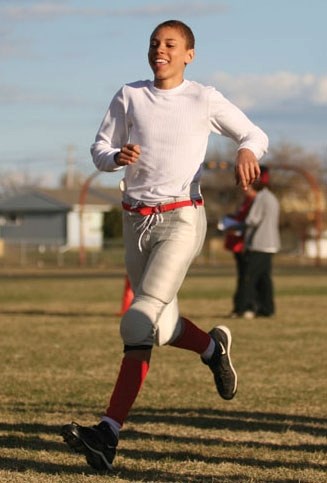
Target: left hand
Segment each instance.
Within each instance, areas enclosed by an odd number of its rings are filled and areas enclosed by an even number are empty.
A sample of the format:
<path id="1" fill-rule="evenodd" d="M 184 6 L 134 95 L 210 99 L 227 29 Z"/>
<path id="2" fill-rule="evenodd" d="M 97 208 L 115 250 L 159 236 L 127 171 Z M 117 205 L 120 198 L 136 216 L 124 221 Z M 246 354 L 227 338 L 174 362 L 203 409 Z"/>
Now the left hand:
<path id="1" fill-rule="evenodd" d="M 253 152 L 247 148 L 243 148 L 238 151 L 235 166 L 235 174 L 236 184 L 241 186 L 241 187 L 245 192 L 248 188 L 248 186 L 252 184 L 260 175 L 260 168 L 257 160 Z"/>

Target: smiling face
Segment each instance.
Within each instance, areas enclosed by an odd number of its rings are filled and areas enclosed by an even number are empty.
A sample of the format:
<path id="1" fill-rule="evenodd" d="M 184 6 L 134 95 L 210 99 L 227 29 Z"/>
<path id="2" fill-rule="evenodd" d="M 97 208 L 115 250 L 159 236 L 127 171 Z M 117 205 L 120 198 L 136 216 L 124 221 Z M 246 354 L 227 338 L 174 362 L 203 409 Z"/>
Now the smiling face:
<path id="1" fill-rule="evenodd" d="M 150 44 L 148 54 L 148 58 L 150 66 L 154 74 L 154 86 L 161 89 L 170 89 L 176 87 L 182 83 L 186 65 L 192 61 L 194 57 L 194 49 L 187 46 L 187 41 L 180 29 L 166 26 L 155 30 L 150 39 Z"/>

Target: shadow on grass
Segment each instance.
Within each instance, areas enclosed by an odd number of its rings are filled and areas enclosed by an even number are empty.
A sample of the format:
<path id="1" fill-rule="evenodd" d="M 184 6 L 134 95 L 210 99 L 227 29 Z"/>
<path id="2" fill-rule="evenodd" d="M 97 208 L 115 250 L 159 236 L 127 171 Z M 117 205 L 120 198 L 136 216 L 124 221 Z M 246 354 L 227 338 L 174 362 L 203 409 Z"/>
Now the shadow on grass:
<path id="1" fill-rule="evenodd" d="M 122 314 L 119 311 L 119 307 L 120 301 L 117 301 L 117 311 L 97 312 L 98 311 L 89 312 L 81 310 L 82 311 L 60 311 L 45 309 L 0 309 L 0 315 L 11 316 L 26 316 L 41 317 L 45 316 L 50 317 L 77 318 L 98 317 L 111 318 L 111 317 L 120 319 Z M 223 313 L 212 314 L 212 312 L 205 313 L 202 309 L 201 313 L 201 317 L 209 321 L 210 320 L 217 321 L 217 319 L 226 319 L 230 320 L 230 315 Z M 200 314 L 193 314 L 185 311 L 185 315 L 192 320 L 197 318 Z M 215 295 L 212 299 L 217 297 Z"/>
<path id="2" fill-rule="evenodd" d="M 87 312 L 82 310 L 78 311 L 60 311 L 45 309 L 0 309 L 0 315 L 17 316 L 26 316 L 41 317 L 45 316 L 50 317 L 57 317 L 82 318 L 93 317 L 91 318 L 100 317 L 109 318 L 111 317 L 120 319 L 122 314 L 119 311 L 120 301 L 117 301 L 117 311 L 97 312 L 98 311 Z M 230 319 L 229 315 L 223 314 L 216 314 L 208 313 L 206 314 L 202 311 L 200 316 L 208 320 L 226 319 Z M 198 314 L 193 314 L 187 313 L 187 316 L 192 319 L 196 319 L 198 316 Z"/>
<path id="3" fill-rule="evenodd" d="M 37 461 L 30 459 L 10 457 L 6 457 L 0 456 L 0 466 L 1 470 L 7 470 L 13 472 L 17 472 L 21 473 L 32 470 L 38 473 L 51 474 L 86 474 L 94 474 L 94 471 L 83 464 L 77 465 L 67 465 L 60 463 L 43 462 Z"/>
<path id="4" fill-rule="evenodd" d="M 74 318 L 101 317 L 108 318 L 112 317 L 116 319 L 120 319 L 122 314 L 119 311 L 119 306 L 121 302 L 119 300 L 117 303 L 117 311 L 113 312 L 114 311 L 100 312 L 96 311 L 88 312 L 82 310 L 78 311 L 60 311 L 45 309 L 0 309 L 0 315 L 17 316 L 23 316 L 44 317 L 42 316 L 53 317 Z M 216 314 L 208 313 L 206 314 L 202 311 L 200 316 L 208 320 L 226 319 L 230 319 L 229 315 L 223 314 Z M 187 313 L 187 317 L 194 319 L 198 317 L 198 314 L 191 314 Z"/>
<path id="5" fill-rule="evenodd" d="M 209 429 L 217 429 L 233 431 L 245 431 L 249 432 L 266 431 L 278 433 L 289 431 L 317 436 L 326 436 L 327 418 L 321 417 L 313 417 L 295 414 L 290 414 L 255 411 L 222 410 L 203 407 L 189 408 L 169 408 L 135 407 L 131 412 L 129 418 L 129 422 L 142 424 L 149 423 L 188 426 L 192 428 Z M 73 411 L 80 416 L 94 414 L 93 408 L 88 404 L 68 402 L 60 405 L 49 402 L 42 402 L 42 404 L 32 403 L 16 403 L 14 413 L 30 413 L 63 414 L 65 418 Z M 35 423 L 6 423 L 2 421 L 0 425 L 0 431 L 19 431 L 27 434 L 34 433 L 56 433 L 60 430 L 60 426 Z M 3 409 L 9 412 L 12 407 L 4 404 Z"/>
<path id="6" fill-rule="evenodd" d="M 179 451 L 165 452 L 164 456 L 160 451 L 143 450 L 141 453 L 134 450 L 125 450 L 121 450 L 121 454 L 127 457 L 135 459 L 145 459 L 155 461 L 165 460 L 167 459 L 172 462 L 186 462 L 188 461 L 205 463 L 218 465 L 227 463 L 234 464 L 244 467 L 255 467 L 263 469 L 269 469 L 286 468 L 296 470 L 322 470 L 322 464 L 303 461 L 289 461 L 291 462 L 276 460 L 255 458 L 251 458 L 230 456 L 212 456 L 206 457 L 201 453 L 197 453 L 191 450 L 189 451 Z M 239 442 L 236 442 L 237 446 L 239 446 Z"/>
<path id="7" fill-rule="evenodd" d="M 99 472 L 87 467 L 86 465 L 69 465 L 39 462 L 28 459 L 22 459 L 6 457 L 0 457 L 1 469 L 13 472 L 23 473 L 31 470 L 42 475 L 73 475 L 84 475 L 88 476 L 97 475 L 105 477 L 104 481 L 108 481 L 108 477 L 112 476 L 123 478 L 127 481 L 133 482 L 140 481 L 144 482 L 181 483 L 181 475 L 177 475 L 173 472 L 154 470 L 131 470 L 120 468 L 115 469 L 112 473 Z M 185 483 L 189 482 L 194 483 L 221 483 L 221 477 L 217 477 L 197 475 L 191 472 L 183 471 L 182 480 Z M 230 475 L 224 473 L 224 483 L 245 483 L 244 476 Z M 270 479 L 269 483 L 289 483 L 294 482 L 294 479 L 284 479 Z M 189 457 L 185 460 L 188 461 Z"/>
<path id="8" fill-rule="evenodd" d="M 289 430 L 299 433 L 309 434 L 315 436 L 326 436 L 327 422 L 327 418 L 321 418 L 298 415 L 292 415 L 277 413 L 245 411 L 226 411 L 207 408 L 146 408 L 142 409 L 135 409 L 130 417 L 130 421 L 143 423 L 147 422 L 160 423 L 165 423 L 169 425 L 176 424 L 195 428 L 212 429 L 212 428 L 233 431 L 246 431 L 250 432 L 265 431 L 283 433 Z"/>
<path id="9" fill-rule="evenodd" d="M 258 442 L 250 440 L 246 440 L 242 439 L 242 441 L 228 441 L 223 438 L 207 439 L 200 439 L 201 446 L 217 446 L 235 448 L 235 446 L 247 448 L 264 449 L 275 451 L 297 451 L 311 453 L 321 451 L 325 452 L 327 449 L 327 445 L 323 444 L 276 444 L 262 441 Z M 195 438 L 186 436 L 170 435 L 164 434 L 156 434 L 140 431 L 126 430 L 124 433 L 124 439 L 130 440 L 151 441 L 164 441 L 171 442 L 175 444 L 184 444 L 191 445 L 195 443 Z M 199 439 L 196 440 L 199 444 Z"/>
<path id="10" fill-rule="evenodd" d="M 155 465 L 156 469 L 131 470 L 118 463 L 115 475 L 123 478 L 127 481 L 140 481 L 180 482 L 181 476 L 157 469 L 157 462 L 161 460 L 174 467 L 174 463 L 183 464 L 187 469 L 187 462 L 219 465 L 228 463 L 254 469 L 271 470 L 285 468 L 299 471 L 303 470 L 322 471 L 321 464 L 310 461 L 304 461 L 302 453 L 297 460 L 281 461 L 280 457 L 273 458 L 247 457 L 242 453 L 242 449 L 251 448 L 276 451 L 294 451 L 312 453 L 326 450 L 326 446 L 321 444 L 278 444 L 262 441 L 241 440 L 227 441 L 223 440 L 224 430 L 248 432 L 273 432 L 279 434 L 289 431 L 320 437 L 326 435 L 327 419 L 298 415 L 244 411 L 226 411 L 207 408 L 144 408 L 135 408 L 130 415 L 130 422 L 135 425 L 148 423 L 165 424 L 171 428 L 175 425 L 201 429 L 218 429 L 222 431 L 221 438 L 201 439 L 201 452 L 199 452 L 199 436 L 193 436 L 190 428 L 190 436 L 179 436 L 176 430 L 172 436 L 164 432 L 150 432 L 126 429 L 122 433 L 122 440 L 139 441 L 139 449 L 120 448 L 119 455 L 124 458 L 129 458 L 136 461 L 146 460 L 149 466 Z M 21 473 L 29 470 L 45 474 L 95 474 L 78 455 L 73 454 L 59 438 L 61 426 L 53 424 L 29 423 L 10 423 L 0 422 L 0 447 L 12 450 L 24 450 L 29 457 L 20 459 L 16 457 L 0 456 L 0 465 L 2 469 Z M 235 455 L 214 455 L 206 456 L 203 447 L 216 446 L 222 448 L 235 447 Z M 173 447 L 179 444 L 187 444 L 188 450 L 157 451 L 153 449 L 153 442 L 172 443 Z M 186 471 L 183 475 L 183 481 L 202 482 L 200 483 L 220 481 L 214 477 L 197 476 Z M 72 465 L 53 462 L 52 452 L 56 452 L 56 459 L 60 453 L 72 453 Z M 33 460 L 33 454 L 40 451 L 49 453 L 48 462 Z M 234 475 L 224 475 L 224 481 L 228 482 L 245 481 Z M 92 414 L 91 408 L 82 406 L 77 409 L 80 415 L 85 410 Z M 269 479 L 272 483 L 287 482 L 288 480 Z M 33 411 L 38 411 L 37 406 L 33 405 Z M 54 439 L 49 439 L 49 435 L 53 435 Z"/>
<path id="11" fill-rule="evenodd" d="M 88 312 L 84 311 L 66 311 L 68 312 L 52 310 L 44 309 L 34 309 L 0 309 L 0 315 L 4 315 L 37 316 L 51 316 L 60 317 L 94 317 L 120 317 L 119 310 L 115 313 L 109 312 L 97 312 L 93 311 Z"/>

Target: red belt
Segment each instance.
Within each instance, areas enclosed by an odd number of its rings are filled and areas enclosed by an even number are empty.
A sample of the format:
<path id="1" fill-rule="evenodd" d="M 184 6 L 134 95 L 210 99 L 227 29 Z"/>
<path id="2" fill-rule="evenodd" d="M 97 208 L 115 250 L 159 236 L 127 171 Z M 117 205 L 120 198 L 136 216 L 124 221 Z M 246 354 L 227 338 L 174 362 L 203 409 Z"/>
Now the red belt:
<path id="1" fill-rule="evenodd" d="M 147 216 L 153 214 L 158 214 L 169 211 L 188 206 L 201 206 L 204 204 L 203 199 L 199 199 L 187 200 L 171 203 L 163 204 L 158 204 L 154 206 L 141 205 L 136 207 L 126 203 L 122 201 L 122 206 L 124 210 L 141 214 L 143 216 Z"/>

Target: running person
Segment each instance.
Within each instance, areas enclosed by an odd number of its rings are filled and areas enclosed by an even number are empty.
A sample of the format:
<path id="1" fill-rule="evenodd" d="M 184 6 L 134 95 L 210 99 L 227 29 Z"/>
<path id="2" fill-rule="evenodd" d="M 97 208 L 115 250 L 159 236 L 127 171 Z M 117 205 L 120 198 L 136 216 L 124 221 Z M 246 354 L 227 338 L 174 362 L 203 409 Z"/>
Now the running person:
<path id="1" fill-rule="evenodd" d="M 110 172 L 125 168 L 125 176 L 122 188 L 124 237 L 127 273 L 135 295 L 132 304 L 122 317 L 120 329 L 124 347 L 124 352 L 119 373 L 106 411 L 100 422 L 90 427 L 73 423 L 63 426 L 62 435 L 67 444 L 76 451 L 84 454 L 89 465 L 97 469 L 111 470 L 121 429 L 138 394 L 148 371 L 153 344 L 169 345 L 197 353 L 212 372 L 219 396 L 227 400 L 233 399 L 237 389 L 237 376 L 230 359 L 231 335 L 227 327 L 219 326 L 206 333 L 189 320 L 179 314 L 177 295 L 192 261 L 200 253 L 206 234 L 206 215 L 199 185 L 202 164 L 205 156 L 209 134 L 213 132 L 233 138 L 238 148 L 235 165 L 236 180 L 244 189 L 256 179 L 260 172 L 258 161 L 267 150 L 268 140 L 264 132 L 256 126 L 236 107 L 213 88 L 183 78 L 185 67 L 194 59 L 194 37 L 190 27 L 179 21 L 171 20 L 162 23 L 155 28 L 150 38 L 148 60 L 155 78 L 124 85 L 113 98 L 91 148 L 94 163 L 99 170 Z"/>

